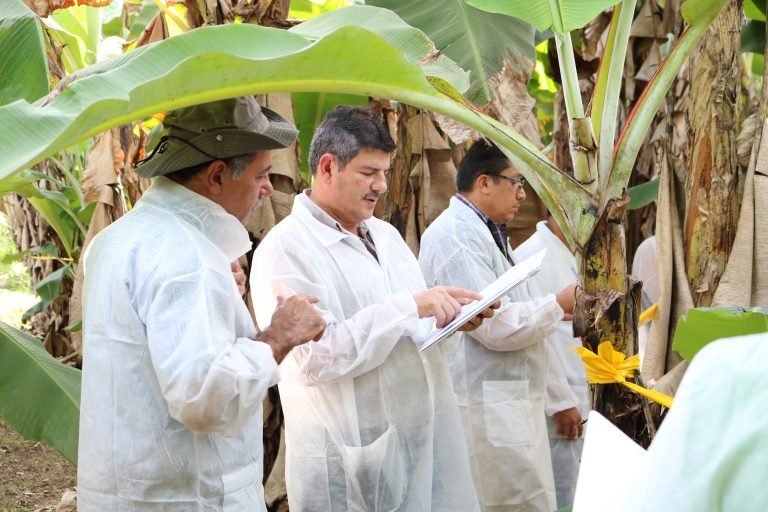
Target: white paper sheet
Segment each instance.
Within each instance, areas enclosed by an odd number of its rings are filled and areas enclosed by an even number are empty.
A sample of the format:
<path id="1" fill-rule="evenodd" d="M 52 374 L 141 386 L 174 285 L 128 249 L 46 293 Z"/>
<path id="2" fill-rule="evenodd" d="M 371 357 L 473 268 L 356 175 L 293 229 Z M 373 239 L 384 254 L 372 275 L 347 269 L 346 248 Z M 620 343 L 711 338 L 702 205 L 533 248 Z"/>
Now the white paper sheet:
<path id="1" fill-rule="evenodd" d="M 511 290 L 537 273 L 540 269 L 542 261 L 546 252 L 545 248 L 520 263 L 515 265 L 483 290 L 479 292 L 483 299 L 472 302 L 463 306 L 459 315 L 451 322 L 441 329 L 437 329 L 422 343 L 421 350 L 423 351 L 451 335 L 462 326 L 494 302 L 498 300 Z"/>
<path id="2" fill-rule="evenodd" d="M 646 451 L 599 413 L 593 410 L 589 413 L 585 438 L 572 512 L 614 512 L 626 509 L 625 505 L 633 496 L 632 490 L 636 484 L 637 476 L 644 474 L 646 462 Z"/>

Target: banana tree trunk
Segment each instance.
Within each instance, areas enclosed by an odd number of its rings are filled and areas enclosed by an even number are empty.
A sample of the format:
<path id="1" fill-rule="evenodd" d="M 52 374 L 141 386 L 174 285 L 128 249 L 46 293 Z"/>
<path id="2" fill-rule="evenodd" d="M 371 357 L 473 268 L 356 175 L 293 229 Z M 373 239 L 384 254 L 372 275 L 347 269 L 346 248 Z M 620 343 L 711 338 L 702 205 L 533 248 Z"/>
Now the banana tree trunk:
<path id="1" fill-rule="evenodd" d="M 615 349 L 626 354 L 637 354 L 637 328 L 641 302 L 641 283 L 627 275 L 626 245 L 624 219 L 629 200 L 628 195 L 610 200 L 579 258 L 581 286 L 577 291 L 574 319 L 574 334 L 583 338 L 594 351 L 602 341 L 611 340 Z M 631 437 L 643 445 L 649 444 L 655 427 L 648 421 L 650 417 L 647 402 L 624 387 L 616 384 L 596 385 L 593 401 L 593 406 Z"/>
<path id="2" fill-rule="evenodd" d="M 683 229 L 685 248 L 685 263 L 688 280 L 695 306 L 710 306 L 730 255 L 738 222 L 739 205 L 736 139 L 739 127 L 737 110 L 740 87 L 740 43 L 741 1 L 735 0 L 726 6 L 710 27 L 708 35 L 690 58 L 693 62 L 689 111 L 691 137 L 685 185 L 686 208 Z"/>

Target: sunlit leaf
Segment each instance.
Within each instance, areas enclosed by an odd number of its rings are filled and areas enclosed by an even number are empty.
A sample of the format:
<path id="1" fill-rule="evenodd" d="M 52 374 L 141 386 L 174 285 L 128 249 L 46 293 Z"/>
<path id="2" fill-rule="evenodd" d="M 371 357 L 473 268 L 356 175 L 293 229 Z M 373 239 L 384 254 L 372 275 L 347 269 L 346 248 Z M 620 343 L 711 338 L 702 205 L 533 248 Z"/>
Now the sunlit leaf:
<path id="1" fill-rule="evenodd" d="M 0 179 L 106 129 L 172 109 L 238 95 L 285 91 L 342 93 L 389 98 L 449 116 L 496 141 L 528 179 L 545 204 L 559 216 L 557 221 L 568 227 L 565 210 L 584 233 L 591 221 L 583 205 L 591 202 L 585 191 L 559 170 L 532 144 L 514 130 L 480 113 L 467 104 L 456 90 L 468 86 L 467 73 L 445 56 L 437 53 L 426 35 L 411 27 L 398 28 L 392 20 L 395 15 L 379 8 L 357 6 L 330 12 L 288 31 L 243 24 L 201 28 L 136 50 L 90 67 L 63 80 L 55 92 L 35 106 L 22 101 L 0 108 L 0 126 L 17 126 L 15 130 L 0 131 Z M 371 30 L 382 30 L 382 36 L 349 23 L 361 18 Z"/>
<path id="2" fill-rule="evenodd" d="M 43 34 L 36 15 L 27 8 L 21 0 L 0 0 L 0 104 L 0 106 L 22 99 L 32 102 L 48 93 L 49 79 Z M 2 130 L 10 130 L 11 126 L 3 125 Z"/>
<path id="3" fill-rule="evenodd" d="M 679 320 L 675 331 L 672 348 L 689 361 L 693 359 L 696 353 L 709 343 L 717 339 L 756 333 L 768 332 L 768 308 L 696 308 L 690 310 L 683 316 Z"/>
<path id="4" fill-rule="evenodd" d="M 155 44 L 145 46 L 111 60 L 94 65 L 62 82 L 63 91 L 55 91 L 43 106 L 19 102 L 0 108 L 0 126 L 17 126 L 17 130 L 0 130 L 0 178 L 108 128 L 175 108 L 242 94 L 278 91 L 298 91 L 352 92 L 366 96 L 374 94 L 405 100 L 450 101 L 446 99 L 426 80 L 424 73 L 442 78 L 461 87 L 467 84 L 466 74 L 446 57 L 431 60 L 430 42 L 423 35 L 402 41 L 403 50 L 391 47 L 374 34 L 358 27 L 342 27 L 318 42 L 294 32 L 250 25 L 230 25 L 201 28 Z M 369 18 L 385 10 L 368 7 Z M 349 8 L 328 15 L 353 10 Z M 377 58 L 360 58 L 368 54 Z M 319 17 L 307 23 L 319 21 Z"/>
<path id="5" fill-rule="evenodd" d="M 444 80 L 461 93 L 465 92 L 469 86 L 469 74 L 439 50 L 424 32 L 406 23 L 395 13 L 389 10 L 370 6 L 351 6 L 346 8 L 329 12 L 291 28 L 289 32 L 302 35 L 310 41 L 315 41 L 327 36 L 345 26 L 355 26 L 372 32 L 394 47 L 400 48 L 412 62 L 417 63 L 427 76 L 433 76 Z M 358 63 L 362 64 L 365 55 L 358 53 Z M 378 65 L 374 62 L 365 62 L 366 66 Z"/>
<path id="6" fill-rule="evenodd" d="M 367 4 L 391 9 L 406 22 L 427 34 L 439 50 L 456 62 L 464 69 L 470 71 L 470 86 L 466 96 L 470 101 L 483 105 L 491 101 L 491 93 L 488 83 L 490 77 L 501 71 L 505 56 L 524 56 L 531 60 L 535 59 L 534 41 L 535 31 L 530 24 L 519 19 L 490 13 L 456 0 L 435 0 L 415 2 L 411 0 L 368 0 Z"/>
<path id="7" fill-rule="evenodd" d="M 60 452 L 71 462 L 76 463 L 77 458 L 81 372 L 57 361 L 45 350 L 40 341 L 0 321 L 0 414 L 12 428 L 28 440 L 45 442 Z"/>
<path id="8" fill-rule="evenodd" d="M 49 17 L 42 19 L 48 28 L 51 38 L 62 47 L 62 61 L 67 72 L 72 73 L 97 62 L 99 43 L 101 36 L 101 8 L 81 5 L 56 10 Z"/>
<path id="9" fill-rule="evenodd" d="M 141 34 L 152 19 L 160 9 L 152 0 L 144 0 L 138 15 L 136 15 L 130 27 L 129 38 L 136 38 Z"/>
<path id="10" fill-rule="evenodd" d="M 681 7 L 681 11 L 683 18 L 688 24 L 693 25 L 701 24 L 705 25 L 709 25 L 709 21 L 712 13 L 717 13 L 722 8 L 723 0 L 685 0 Z"/>
<path id="11" fill-rule="evenodd" d="M 622 0 L 466 0 L 467 3 L 481 9 L 494 13 L 517 17 L 535 26 L 538 30 L 543 31 L 551 28 L 554 32 L 563 33 L 582 28 L 604 10 L 620 2 Z"/>
<path id="12" fill-rule="evenodd" d="M 765 0 L 745 0 L 744 5 L 744 13 L 749 19 L 761 21 L 766 21 L 766 4 Z"/>
<path id="13" fill-rule="evenodd" d="M 289 17 L 301 20 L 307 20 L 327 12 L 348 6 L 350 2 L 346 0 L 290 0 Z"/>

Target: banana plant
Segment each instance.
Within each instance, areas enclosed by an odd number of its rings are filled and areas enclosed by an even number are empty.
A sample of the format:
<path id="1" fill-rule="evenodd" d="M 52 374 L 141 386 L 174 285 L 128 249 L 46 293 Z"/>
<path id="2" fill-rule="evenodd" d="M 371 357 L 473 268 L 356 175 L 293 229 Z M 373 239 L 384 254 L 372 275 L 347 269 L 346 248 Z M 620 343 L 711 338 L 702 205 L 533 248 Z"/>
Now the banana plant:
<path id="1" fill-rule="evenodd" d="M 459 94 L 469 86 L 466 73 L 435 49 L 423 33 L 406 25 L 389 11 L 367 6 L 354 6 L 326 13 L 287 31 L 244 25 L 205 27 L 85 68 L 67 77 L 47 97 L 34 104 L 21 101 L 0 108 L 0 123 L 18 128 L 0 133 L 0 146 L 5 157 L 0 165 L 1 179 L 49 155 L 108 128 L 162 111 L 235 95 L 279 91 L 341 93 L 387 97 L 450 116 L 496 141 L 526 176 L 561 225 L 582 259 L 585 289 L 605 311 L 615 302 L 616 293 L 629 297 L 624 266 L 621 220 L 627 201 L 624 194 L 633 163 L 649 125 L 669 85 L 686 58 L 726 0 L 686 0 L 682 12 L 688 26 L 635 107 L 614 148 L 619 82 L 635 0 L 626 0 L 615 10 L 606 54 L 609 60 L 601 66 L 590 120 L 579 109 L 578 94 L 568 93 L 572 120 L 587 134 L 595 124 L 600 156 L 572 177 L 553 166 L 543 153 L 510 128 L 482 114 Z M 574 75 L 567 31 L 579 26 L 616 1 L 564 0 L 549 2 L 471 0 L 477 7 L 514 12 L 540 30 L 552 28 L 561 44 L 563 76 Z M 625 325 L 635 323 L 622 312 L 619 317 L 592 330 L 589 336 L 612 338 L 623 347 Z M 598 223 L 603 234 L 595 237 Z"/>
<path id="2" fill-rule="evenodd" d="M 201 28 L 90 66 L 63 79 L 50 94 L 33 103 L 21 99 L 0 108 L 0 155 L 0 188 L 18 172 L 47 157 L 110 128 L 176 108 L 240 95 L 283 91 L 355 94 L 388 98 L 449 116 L 495 141 L 530 182 L 564 230 L 569 241 L 581 257 L 584 288 L 581 324 L 588 326 L 590 339 L 611 338 L 622 350 L 634 340 L 636 318 L 625 267 L 622 216 L 628 200 L 624 194 L 633 163 L 652 118 L 679 68 L 727 0 L 687 0 L 682 9 L 687 28 L 650 83 L 608 156 L 595 158 L 573 177 L 556 168 L 543 153 L 513 129 L 483 114 L 461 95 L 470 87 L 468 74 L 440 52 L 423 33 L 409 26 L 388 10 L 367 6 L 354 6 L 323 14 L 287 31 L 241 24 Z M 579 110 L 574 96 L 570 113 L 583 134 L 596 125 L 594 141 L 612 148 L 614 129 L 604 130 L 603 122 L 616 124 L 617 93 L 619 75 L 609 72 L 623 66 L 625 48 L 616 41 L 627 36 L 635 0 L 625 0 L 615 12 L 607 53 L 611 63 L 601 66 L 601 96 L 594 99 L 591 120 Z M 566 34 L 616 2 L 573 0 L 542 2 L 508 0 L 494 3 L 503 8 L 518 5 L 518 15 L 546 3 L 544 15 L 527 21 L 541 30 L 549 24 L 567 50 Z"/>
<path id="3" fill-rule="evenodd" d="M 542 30 L 551 29 L 555 34 L 567 111 L 571 129 L 571 153 L 574 158 L 574 178 L 589 197 L 586 203 L 569 205 L 568 218 L 575 219 L 574 207 L 589 210 L 583 222 L 570 226 L 576 230 L 568 234 L 580 260 L 583 294 L 579 297 L 575 320 L 576 334 L 585 336 L 595 347 L 604 339 L 611 339 L 620 350 L 631 356 L 635 348 L 639 288 L 627 278 L 623 224 L 624 214 L 629 202 L 626 191 L 631 171 L 644 138 L 662 100 L 685 60 L 725 4 L 725 0 L 689 0 L 682 5 L 682 14 L 687 27 L 650 82 L 616 138 L 621 80 L 636 0 L 593 0 L 559 0 L 548 2 L 531 2 L 523 0 L 466 0 L 470 4 L 493 12 L 520 17 Z M 580 27 L 610 5 L 615 5 L 606 45 L 588 115 L 582 106 L 569 31 Z"/>

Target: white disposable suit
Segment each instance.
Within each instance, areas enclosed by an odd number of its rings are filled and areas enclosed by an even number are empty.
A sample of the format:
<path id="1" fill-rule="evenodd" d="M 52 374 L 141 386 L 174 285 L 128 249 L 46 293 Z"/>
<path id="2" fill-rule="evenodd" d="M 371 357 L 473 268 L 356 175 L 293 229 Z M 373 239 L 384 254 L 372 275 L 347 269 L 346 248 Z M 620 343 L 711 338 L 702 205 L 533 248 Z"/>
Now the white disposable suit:
<path id="1" fill-rule="evenodd" d="M 162 176 L 155 181 L 132 211 L 99 234 L 94 240 L 86 255 L 84 307 L 84 351 L 78 470 L 78 511 L 124 511 L 247 512 L 265 510 L 262 486 L 262 401 L 269 386 L 277 382 L 278 370 L 269 345 L 251 340 L 257 333 L 230 271 L 230 263 L 251 247 L 248 234 L 238 220 L 216 204 Z"/>
<path id="2" fill-rule="evenodd" d="M 545 418 L 545 395 L 550 369 L 557 370 L 556 361 L 551 365 L 546 337 L 556 329 L 564 313 L 552 294 L 534 299 L 524 283 L 511 292 L 498 312 L 473 332 L 456 337 L 444 344 L 465 430 L 471 464 L 481 505 L 486 512 L 517 511 L 535 511 L 550 512 L 555 509 L 555 495 Z M 474 211 L 454 197 L 447 208 L 426 230 L 422 239 L 419 260 L 427 285 L 445 284 L 481 290 L 510 268 L 510 263 L 496 245 L 489 229 Z M 559 411 L 576 406 L 576 400 L 560 370 L 557 384 L 549 391 L 559 393 L 552 401 Z"/>
<path id="3" fill-rule="evenodd" d="M 537 297 L 556 292 L 578 279 L 577 262 L 572 253 L 548 227 L 546 221 L 537 224 L 535 233 L 519 247 L 515 251 L 515 255 L 522 260 L 538 252 L 543 249 L 547 250 L 540 272 L 529 280 L 529 290 Z M 570 439 L 558 433 L 552 416 L 557 410 L 547 406 L 547 424 L 556 491 L 558 508 L 563 508 L 573 503 L 583 443 L 583 439 Z M 578 400 L 578 409 L 582 417 L 586 418 L 590 408 L 589 390 L 584 365 L 577 353 L 568 347 L 581 345 L 580 339 L 573 337 L 573 326 L 571 321 L 561 321 L 556 331 L 547 338 L 553 356 L 557 358 L 565 374 L 567 381 Z"/>
<path id="4" fill-rule="evenodd" d="M 304 193 L 296 197 L 292 212 L 266 236 L 255 252 L 251 283 L 258 325 L 267 325 L 277 295 L 310 294 L 319 298 L 318 306 L 329 324 L 320 340 L 294 348 L 281 365 L 280 393 L 286 419 L 286 481 L 291 512 L 342 511 L 445 511 L 466 512 L 478 509 L 459 418 L 444 354 L 440 348 L 421 353 L 416 340 L 430 329 L 431 319 L 420 320 L 413 294 L 426 289 L 416 259 L 393 226 L 374 218 L 364 221 L 375 246 L 378 262 L 359 237 L 343 230 Z"/>
<path id="5" fill-rule="evenodd" d="M 768 477 L 768 375 L 765 364 L 768 359 L 768 332 L 722 339 L 711 343 L 695 355 L 674 397 L 674 403 L 666 416 L 648 450 L 643 472 L 627 481 L 626 505 L 613 504 L 603 509 L 637 512 L 760 512 L 768 510 L 768 493 L 765 488 Z"/>

